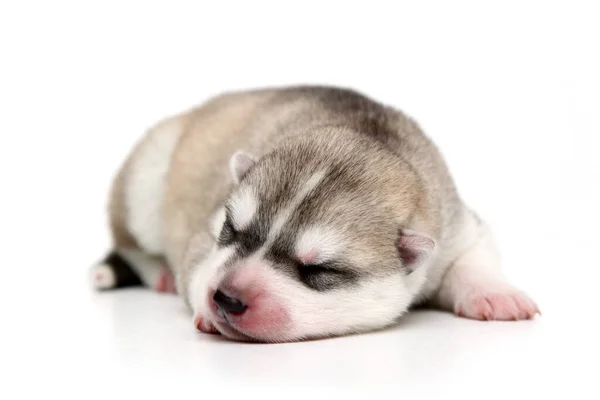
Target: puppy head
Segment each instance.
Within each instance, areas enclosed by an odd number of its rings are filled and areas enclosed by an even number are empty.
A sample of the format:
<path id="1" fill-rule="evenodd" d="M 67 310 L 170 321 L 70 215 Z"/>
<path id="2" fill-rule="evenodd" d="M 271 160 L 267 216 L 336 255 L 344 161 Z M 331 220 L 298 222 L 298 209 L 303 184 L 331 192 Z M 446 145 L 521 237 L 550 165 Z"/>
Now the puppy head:
<path id="1" fill-rule="evenodd" d="M 211 228 L 215 241 L 212 251 L 198 266 L 190 285 L 190 300 L 196 314 L 231 339 L 274 342 L 333 336 L 378 329 L 390 325 L 407 310 L 424 278 L 423 267 L 431 257 L 435 244 L 428 234 L 413 229 L 426 227 L 420 216 L 424 214 L 423 194 L 417 177 L 398 158 L 360 135 L 342 134 L 337 131 L 309 132 L 300 139 L 290 140 L 259 160 L 241 151 L 233 155 L 230 165 L 235 185 L 222 209 L 215 215 Z"/>

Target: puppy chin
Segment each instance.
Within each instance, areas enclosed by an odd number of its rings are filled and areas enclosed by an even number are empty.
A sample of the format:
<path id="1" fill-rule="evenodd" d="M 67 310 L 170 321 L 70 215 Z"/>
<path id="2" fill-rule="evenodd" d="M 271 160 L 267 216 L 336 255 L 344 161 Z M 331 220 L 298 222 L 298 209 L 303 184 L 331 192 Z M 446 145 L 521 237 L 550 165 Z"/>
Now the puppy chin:
<path id="1" fill-rule="evenodd" d="M 215 327 L 222 335 L 231 340 L 246 342 L 260 342 L 261 340 L 256 339 L 245 334 L 241 332 L 235 328 L 230 324 L 226 322 L 214 322 Z"/>

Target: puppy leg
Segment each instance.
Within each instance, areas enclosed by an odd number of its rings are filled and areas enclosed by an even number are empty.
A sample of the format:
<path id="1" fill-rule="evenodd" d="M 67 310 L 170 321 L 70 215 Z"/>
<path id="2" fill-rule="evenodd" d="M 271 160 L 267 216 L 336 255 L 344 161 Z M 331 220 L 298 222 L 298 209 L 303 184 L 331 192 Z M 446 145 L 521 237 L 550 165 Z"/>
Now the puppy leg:
<path id="1" fill-rule="evenodd" d="M 477 243 L 454 262 L 445 275 L 439 290 L 434 299 L 434 303 L 442 308 L 455 312 L 457 315 L 468 318 L 482 320 L 508 320 L 531 319 L 539 312 L 538 306 L 523 292 L 509 284 L 501 273 L 499 258 L 490 233 L 487 227 L 482 227 L 482 232 Z"/>
<path id="2" fill-rule="evenodd" d="M 170 270 L 166 264 L 161 258 L 152 256 L 138 249 L 119 249 L 118 251 L 114 251 L 102 262 L 93 267 L 92 272 L 92 285 L 98 289 L 108 289 L 142 284 L 159 292 L 176 293 L 177 291 L 175 280 Z"/>
<path id="3" fill-rule="evenodd" d="M 91 270 L 91 286 L 98 290 L 106 290 L 134 286 L 140 286 L 142 283 L 139 277 L 128 262 L 116 251 L 112 251 L 105 257 L 103 261 L 93 266 Z"/>
<path id="4" fill-rule="evenodd" d="M 177 293 L 174 276 L 164 260 L 160 257 L 152 256 L 140 250 L 119 250 L 123 256 L 130 264 L 140 278 L 144 285 L 159 292 Z"/>

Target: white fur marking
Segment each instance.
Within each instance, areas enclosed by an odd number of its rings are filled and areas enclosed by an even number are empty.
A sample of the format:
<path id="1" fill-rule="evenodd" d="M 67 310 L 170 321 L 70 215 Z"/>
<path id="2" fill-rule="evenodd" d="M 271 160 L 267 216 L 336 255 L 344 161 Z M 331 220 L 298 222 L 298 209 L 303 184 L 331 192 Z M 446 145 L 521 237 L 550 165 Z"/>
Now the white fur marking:
<path id="1" fill-rule="evenodd" d="M 266 250 L 271 246 L 293 214 L 293 213 L 302 202 L 321 181 L 325 175 L 326 171 L 320 171 L 313 174 L 305 183 L 291 201 L 288 206 L 277 215 L 272 225 L 265 243 L 258 254 L 263 255 Z"/>
<path id="2" fill-rule="evenodd" d="M 342 249 L 342 242 L 340 236 L 328 228 L 316 226 L 308 229 L 301 234 L 300 235 L 295 247 L 295 251 L 297 256 L 302 262 L 302 258 L 311 258 L 310 263 L 322 263 L 335 257 Z"/>
<path id="3" fill-rule="evenodd" d="M 245 187 L 233 196 L 229 204 L 231 212 L 232 225 L 238 230 L 243 229 L 248 226 L 254 217 L 258 209 L 258 205 L 256 197 L 251 188 Z"/>
<path id="4" fill-rule="evenodd" d="M 146 142 L 144 142 L 133 159 L 125 183 L 125 199 L 127 210 L 127 218 L 128 228 L 144 250 L 156 254 L 163 252 L 162 233 L 162 211 L 164 182 L 170 163 L 171 157 L 182 131 L 179 120 L 170 120 L 150 132 Z"/>
<path id="5" fill-rule="evenodd" d="M 213 216 L 210 222 L 210 230 L 213 238 L 218 239 L 226 219 L 226 211 L 225 207 L 221 207 Z"/>
<path id="6" fill-rule="evenodd" d="M 107 289 L 115 287 L 116 283 L 116 277 L 113 270 L 111 266 L 106 264 L 98 264 L 92 268 L 91 281 L 92 279 L 92 286 L 97 289 Z"/>

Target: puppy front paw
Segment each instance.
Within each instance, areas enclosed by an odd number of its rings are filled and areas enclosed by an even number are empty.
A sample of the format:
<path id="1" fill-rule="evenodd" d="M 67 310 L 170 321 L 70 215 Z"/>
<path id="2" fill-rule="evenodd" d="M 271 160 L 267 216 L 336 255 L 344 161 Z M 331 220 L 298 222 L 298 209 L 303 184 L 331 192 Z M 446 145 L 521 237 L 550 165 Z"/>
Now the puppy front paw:
<path id="1" fill-rule="evenodd" d="M 197 316 L 199 317 L 196 317 L 194 323 L 197 329 L 202 332 L 208 334 L 221 334 L 216 329 L 210 320 L 201 316 Z"/>
<path id="2" fill-rule="evenodd" d="M 505 321 L 527 319 L 533 319 L 536 314 L 541 314 L 537 305 L 528 295 L 519 290 L 509 286 L 496 286 L 484 287 L 474 286 L 468 290 L 456 301 L 454 309 L 455 313 L 459 316 L 472 319 L 483 320 L 501 320 Z"/>

